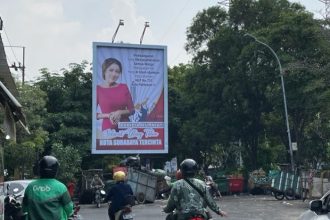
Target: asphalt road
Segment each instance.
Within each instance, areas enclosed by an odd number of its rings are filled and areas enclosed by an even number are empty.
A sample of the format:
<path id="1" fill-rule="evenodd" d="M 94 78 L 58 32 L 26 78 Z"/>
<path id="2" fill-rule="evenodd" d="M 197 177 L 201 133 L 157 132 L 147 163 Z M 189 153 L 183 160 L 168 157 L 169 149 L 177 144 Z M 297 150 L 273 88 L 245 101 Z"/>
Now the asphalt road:
<path id="1" fill-rule="evenodd" d="M 229 196 L 223 196 L 218 203 L 224 211 L 228 213 L 228 218 L 222 218 L 213 213 L 212 213 L 214 219 L 243 220 L 297 220 L 301 213 L 307 210 L 309 202 L 307 199 L 304 203 L 302 200 L 290 200 L 292 201 L 284 200 L 280 201 L 271 196 L 265 195 L 252 196 L 252 195 L 233 195 Z M 162 212 L 162 207 L 166 204 L 166 200 L 157 200 L 153 203 L 143 204 L 134 206 L 133 210 L 134 214 L 134 220 L 164 220 L 166 215 L 166 214 Z M 81 205 L 80 216 L 81 214 L 83 220 L 108 220 L 107 211 L 107 204 L 102 204 L 102 208 L 98 208 L 94 205 Z"/>

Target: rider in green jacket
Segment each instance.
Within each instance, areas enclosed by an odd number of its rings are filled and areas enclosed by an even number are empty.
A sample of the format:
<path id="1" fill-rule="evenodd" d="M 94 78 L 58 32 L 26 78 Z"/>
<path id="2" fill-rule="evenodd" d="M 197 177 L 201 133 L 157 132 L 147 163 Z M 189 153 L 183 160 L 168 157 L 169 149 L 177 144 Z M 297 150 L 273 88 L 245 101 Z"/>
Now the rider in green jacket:
<path id="1" fill-rule="evenodd" d="M 29 184 L 26 189 L 23 200 L 23 211 L 27 213 L 27 220 L 67 220 L 69 216 L 73 214 L 73 204 L 70 196 L 65 185 L 55 179 L 59 165 L 59 164 L 56 158 L 52 156 L 44 156 L 39 163 L 39 169 L 40 179 L 34 181 Z"/>
<path id="2" fill-rule="evenodd" d="M 171 193 L 167 204 L 164 208 L 164 212 L 169 214 L 166 219 L 172 219 L 183 220 L 191 218 L 189 217 L 200 216 L 205 219 L 209 219 L 206 211 L 208 207 L 217 214 L 221 216 L 227 216 L 226 212 L 222 211 L 213 199 L 206 187 L 204 182 L 194 177 L 198 169 L 197 164 L 194 160 L 190 159 L 186 159 L 180 164 L 180 168 L 183 176 L 183 179 L 176 181 L 172 187 Z M 192 184 L 193 186 L 189 185 Z"/>

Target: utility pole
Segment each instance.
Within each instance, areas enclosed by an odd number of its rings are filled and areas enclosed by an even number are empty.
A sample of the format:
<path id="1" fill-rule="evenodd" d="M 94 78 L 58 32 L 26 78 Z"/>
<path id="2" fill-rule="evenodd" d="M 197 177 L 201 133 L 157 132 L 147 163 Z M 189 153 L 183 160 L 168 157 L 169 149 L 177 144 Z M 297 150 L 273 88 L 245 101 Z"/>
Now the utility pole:
<path id="1" fill-rule="evenodd" d="M 330 0 L 318 0 L 321 2 L 325 4 L 325 19 L 326 19 L 330 18 Z"/>
<path id="2" fill-rule="evenodd" d="M 1 17 L 0 18 L 0 32 L 3 28 L 3 21 Z"/>
<path id="3" fill-rule="evenodd" d="M 6 47 L 15 48 L 19 48 L 23 49 L 22 64 L 19 62 L 17 66 L 15 62 L 10 66 L 8 67 L 13 68 L 16 72 L 19 68 L 22 72 L 22 85 L 24 85 L 25 81 L 25 46 L 3 46 Z"/>

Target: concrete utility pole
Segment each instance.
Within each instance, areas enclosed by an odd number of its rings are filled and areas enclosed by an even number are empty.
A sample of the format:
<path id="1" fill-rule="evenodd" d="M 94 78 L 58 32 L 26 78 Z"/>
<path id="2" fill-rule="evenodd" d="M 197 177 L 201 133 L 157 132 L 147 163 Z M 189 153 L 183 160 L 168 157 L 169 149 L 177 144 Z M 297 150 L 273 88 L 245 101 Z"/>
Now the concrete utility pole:
<path id="1" fill-rule="evenodd" d="M 16 72 L 19 68 L 22 72 L 22 85 L 24 85 L 25 81 L 25 46 L 5 46 L 3 47 L 17 48 L 21 48 L 22 50 L 23 55 L 22 58 L 23 59 L 22 62 L 23 62 L 22 65 L 19 61 L 18 66 L 17 66 L 15 62 L 10 66 L 8 67 L 13 68 L 14 68 Z"/>
<path id="2" fill-rule="evenodd" d="M 326 19 L 330 18 L 330 0 L 318 0 L 321 2 L 325 4 L 325 19 Z"/>
<path id="3" fill-rule="evenodd" d="M 3 28 L 3 21 L 1 17 L 0 18 L 0 32 Z"/>

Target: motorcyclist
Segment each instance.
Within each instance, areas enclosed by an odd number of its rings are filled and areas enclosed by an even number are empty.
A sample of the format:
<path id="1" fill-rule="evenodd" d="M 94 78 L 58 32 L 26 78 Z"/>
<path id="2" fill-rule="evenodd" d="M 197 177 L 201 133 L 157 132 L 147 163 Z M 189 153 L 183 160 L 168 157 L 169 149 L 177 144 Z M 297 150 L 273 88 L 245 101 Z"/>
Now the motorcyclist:
<path id="1" fill-rule="evenodd" d="M 70 196 L 66 186 L 57 180 L 55 179 L 58 169 L 59 165 L 58 161 L 55 157 L 51 156 L 44 156 L 39 163 L 39 171 L 40 179 L 31 182 L 27 187 L 24 194 L 23 203 L 23 211 L 27 212 L 27 216 L 26 220 L 46 219 L 49 220 L 66 220 L 69 216 L 73 214 L 73 204 Z"/>
<path id="2" fill-rule="evenodd" d="M 130 185 L 126 183 L 125 182 L 126 176 L 124 172 L 122 171 L 118 171 L 113 174 L 113 178 L 116 182 L 116 183 L 110 190 L 107 195 L 107 201 L 111 201 L 111 205 L 109 206 L 108 213 L 110 220 L 115 220 L 115 216 L 116 212 L 117 212 L 127 205 L 133 205 L 134 201 L 134 198 L 132 189 Z"/>
<path id="3" fill-rule="evenodd" d="M 175 220 L 185 220 L 195 216 L 201 216 L 205 219 L 209 219 L 206 212 L 207 206 L 214 212 L 221 216 L 227 216 L 227 213 L 221 210 L 215 202 L 209 192 L 204 182 L 194 177 L 198 169 L 197 164 L 193 159 L 185 159 L 180 165 L 180 169 L 182 173 L 183 179 L 176 181 L 173 186 L 171 192 L 167 205 L 164 208 L 164 212 L 169 214 L 166 219 Z"/>
<path id="4" fill-rule="evenodd" d="M 90 185 L 92 189 L 93 188 L 94 189 L 99 188 L 103 188 L 105 186 L 102 180 L 99 176 L 98 174 L 95 174 L 92 180 Z"/>
<path id="5" fill-rule="evenodd" d="M 215 192 L 216 197 L 220 198 L 222 197 L 220 192 L 218 188 L 218 186 L 214 181 L 212 177 L 212 176 L 205 172 L 203 173 L 204 177 L 204 180 L 206 184 L 210 186 L 212 191 Z"/>

